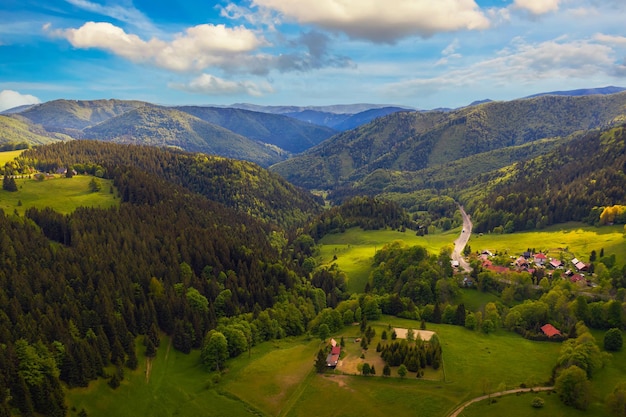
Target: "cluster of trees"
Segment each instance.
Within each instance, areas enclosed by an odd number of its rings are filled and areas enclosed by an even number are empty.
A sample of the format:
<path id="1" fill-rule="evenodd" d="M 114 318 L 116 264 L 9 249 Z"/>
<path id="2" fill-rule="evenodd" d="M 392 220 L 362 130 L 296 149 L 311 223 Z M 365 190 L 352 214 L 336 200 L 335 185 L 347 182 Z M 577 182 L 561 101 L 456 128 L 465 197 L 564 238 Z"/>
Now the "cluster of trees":
<path id="1" fill-rule="evenodd" d="M 555 389 L 565 405 L 584 410 L 588 407 L 591 397 L 590 380 L 593 376 L 594 372 L 604 366 L 608 354 L 601 352 L 594 338 L 583 323 L 579 321 L 576 325 L 577 337 L 563 342 L 558 360 L 553 372 L 556 377 L 555 382 Z"/>
<path id="2" fill-rule="evenodd" d="M 0 152 L 11 151 L 19 150 L 28 149 L 30 148 L 30 144 L 26 142 L 7 142 L 9 143 L 4 143 L 0 144 Z"/>
<path id="3" fill-rule="evenodd" d="M 374 254 L 374 269 L 371 274 L 366 290 L 379 294 L 397 294 L 401 297 L 406 297 L 417 305 L 422 305 L 448 302 L 454 299 L 458 293 L 458 284 L 451 279 L 453 272 L 450 263 L 450 248 L 444 248 L 438 256 L 430 255 L 425 248 L 418 246 L 408 247 L 400 242 L 394 242 L 385 246 Z"/>
<path id="4" fill-rule="evenodd" d="M 389 366 L 397 366 L 404 365 L 409 372 L 419 372 L 429 366 L 436 370 L 441 366 L 442 358 L 442 349 L 437 335 L 433 334 L 430 340 L 426 342 L 422 340 L 418 337 L 410 341 L 406 339 L 397 340 L 381 344 L 379 352 L 382 358 Z"/>
<path id="5" fill-rule="evenodd" d="M 338 206 L 335 206 L 324 212 L 309 226 L 309 235 L 317 241 L 327 234 L 334 233 L 340 233 L 351 227 L 359 226 L 365 230 L 375 230 L 387 228 L 398 229 L 413 228 L 415 225 L 410 220 L 406 211 L 393 202 L 377 198 L 364 196 L 359 196 L 350 199 Z"/>

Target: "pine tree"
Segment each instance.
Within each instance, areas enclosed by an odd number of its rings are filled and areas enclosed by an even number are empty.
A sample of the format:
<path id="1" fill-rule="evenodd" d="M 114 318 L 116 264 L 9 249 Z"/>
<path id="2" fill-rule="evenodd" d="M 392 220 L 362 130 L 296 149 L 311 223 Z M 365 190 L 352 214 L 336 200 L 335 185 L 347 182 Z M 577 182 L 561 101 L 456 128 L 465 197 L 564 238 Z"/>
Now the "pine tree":
<path id="1" fill-rule="evenodd" d="M 322 373 L 326 370 L 327 366 L 326 359 L 326 355 L 322 349 L 320 348 L 318 352 L 316 360 L 314 365 L 316 370 L 318 373 Z"/>

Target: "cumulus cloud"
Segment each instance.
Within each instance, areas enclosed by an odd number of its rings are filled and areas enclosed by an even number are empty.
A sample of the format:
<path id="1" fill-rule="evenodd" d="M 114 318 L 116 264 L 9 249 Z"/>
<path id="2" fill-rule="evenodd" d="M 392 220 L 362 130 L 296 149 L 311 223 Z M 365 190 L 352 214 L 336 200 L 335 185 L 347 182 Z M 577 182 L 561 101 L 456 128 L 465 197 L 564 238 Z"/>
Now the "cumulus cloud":
<path id="1" fill-rule="evenodd" d="M 525 10 L 535 15 L 541 15 L 552 12 L 558 11 L 559 7 L 560 0 L 515 0 L 513 7 L 519 9 Z"/>
<path id="2" fill-rule="evenodd" d="M 241 26 L 233 28 L 228 28 L 224 25 L 216 25 L 204 24 L 188 28 L 185 32 L 176 34 L 172 41 L 165 41 L 155 38 L 145 41 L 136 35 L 127 33 L 122 29 L 110 23 L 102 22 L 88 22 L 77 29 L 56 30 L 52 33 L 68 40 L 74 47 L 83 49 L 94 48 L 104 49 L 133 62 L 150 63 L 165 69 L 177 71 L 196 71 L 204 69 L 210 66 L 219 66 L 240 55 L 253 51 L 266 43 L 262 38 L 257 37 L 255 33 Z"/>
<path id="3" fill-rule="evenodd" d="M 489 20 L 473 0 L 390 0 L 383 2 L 376 0 L 253 0 L 253 4 L 262 8 L 268 8 L 276 11 L 288 18 L 303 24 L 310 24 L 332 31 L 341 32 L 354 39 L 362 39 L 378 43 L 394 43 L 400 39 L 416 35 L 424 37 L 428 37 L 440 32 L 450 32 L 462 30 L 476 30 L 485 29 L 490 26 Z"/>
<path id="4" fill-rule="evenodd" d="M 2 111 L 23 105 L 36 104 L 41 102 L 38 98 L 32 95 L 22 94 L 16 91 L 10 90 L 4 90 L 0 92 L 0 111 Z"/>
<path id="5" fill-rule="evenodd" d="M 172 83 L 169 87 L 189 92 L 210 95 L 235 95 L 244 94 L 258 97 L 273 92 L 272 86 L 265 82 L 259 84 L 249 81 L 233 81 L 227 80 L 205 73 L 185 84 Z"/>
<path id="6" fill-rule="evenodd" d="M 566 42 L 562 39 L 551 40 L 535 44 L 528 43 L 520 38 L 515 38 L 509 47 L 503 49 L 493 58 L 482 61 L 432 77 L 417 78 L 390 84 L 384 88 L 387 93 L 409 96 L 436 92 L 443 89 L 474 86 L 484 83 L 506 86 L 514 83 L 520 85 L 545 80 L 580 79 L 585 80 L 600 74 L 614 75 L 620 72 L 620 65 L 615 61 L 613 48 L 587 40 L 581 40 Z"/>

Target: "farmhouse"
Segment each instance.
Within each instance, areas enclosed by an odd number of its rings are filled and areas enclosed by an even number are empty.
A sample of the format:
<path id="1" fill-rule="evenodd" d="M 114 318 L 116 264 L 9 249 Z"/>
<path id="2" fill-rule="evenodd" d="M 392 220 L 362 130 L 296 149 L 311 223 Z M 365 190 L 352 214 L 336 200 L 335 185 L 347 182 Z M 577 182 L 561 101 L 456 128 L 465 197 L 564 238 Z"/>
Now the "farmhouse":
<path id="1" fill-rule="evenodd" d="M 574 265 L 578 271 L 583 271 L 587 270 L 587 265 L 582 262 L 579 261 Z"/>
<path id="2" fill-rule="evenodd" d="M 535 264 L 538 265 L 543 265 L 546 263 L 547 259 L 546 255 L 542 253 L 538 253 L 534 255 L 533 259 Z"/>
<path id="3" fill-rule="evenodd" d="M 546 324 L 540 328 L 542 331 L 546 336 L 551 337 L 558 335 L 560 336 L 561 332 L 552 325 L 550 324 Z"/>
<path id="4" fill-rule="evenodd" d="M 337 366 L 341 351 L 341 347 L 337 345 L 336 345 L 332 347 L 331 346 L 331 351 L 328 355 L 326 359 L 326 363 L 328 367 L 330 367 L 334 368 Z"/>
<path id="5" fill-rule="evenodd" d="M 563 263 L 560 260 L 556 259 L 552 259 L 550 262 L 550 266 L 554 268 L 555 269 L 561 268 L 563 267 Z"/>

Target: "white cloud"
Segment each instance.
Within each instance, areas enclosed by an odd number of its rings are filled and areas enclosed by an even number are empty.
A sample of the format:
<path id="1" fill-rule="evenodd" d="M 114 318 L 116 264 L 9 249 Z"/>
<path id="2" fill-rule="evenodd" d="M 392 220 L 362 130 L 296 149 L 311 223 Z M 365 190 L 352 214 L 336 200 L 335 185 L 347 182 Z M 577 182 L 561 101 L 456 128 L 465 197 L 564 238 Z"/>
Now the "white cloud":
<path id="1" fill-rule="evenodd" d="M 384 2 L 377 0 L 252 0 L 255 5 L 272 9 L 281 13 L 289 19 L 293 19 L 302 24 L 312 24 L 333 31 L 343 32 L 351 38 L 367 40 L 378 43 L 393 43 L 403 38 L 416 35 L 428 37 L 440 32 L 450 32 L 462 30 L 476 30 L 485 29 L 490 26 L 489 20 L 473 0 L 388 0 Z"/>
<path id="2" fill-rule="evenodd" d="M 230 81 L 205 73 L 186 84 L 170 84 L 169 87 L 189 92 L 210 95 L 233 95 L 244 94 L 257 97 L 273 92 L 272 87 L 266 82 L 258 84 L 248 81 Z"/>
<path id="3" fill-rule="evenodd" d="M 172 41 L 165 41 L 155 38 L 145 41 L 136 35 L 127 33 L 122 29 L 107 22 L 88 22 L 77 29 L 58 30 L 51 33 L 67 39 L 74 47 L 83 49 L 94 48 L 104 49 L 131 61 L 141 63 L 150 63 L 165 69 L 177 71 L 196 71 L 204 69 L 210 66 L 218 66 L 226 64 L 231 60 L 239 55 L 248 53 L 265 44 L 264 40 L 259 38 L 251 31 L 243 27 L 228 28 L 223 25 L 214 25 L 204 24 L 188 28 L 185 32 L 176 34 Z"/>
<path id="4" fill-rule="evenodd" d="M 490 86 L 517 87 L 547 80 L 561 81 L 567 79 L 589 80 L 601 74 L 612 76 L 620 71 L 620 63 L 615 61 L 613 48 L 587 40 L 564 42 L 564 38 L 533 44 L 526 43 L 521 38 L 515 38 L 509 47 L 499 51 L 494 58 L 488 59 L 431 77 L 426 76 L 389 84 L 383 89 L 388 93 L 403 96 L 432 93 L 442 90 L 464 88 L 486 84 Z"/>
<path id="5" fill-rule="evenodd" d="M 38 98 L 32 95 L 22 94 L 16 91 L 12 90 L 4 90 L 0 92 L 0 111 L 2 111 L 23 105 L 36 104 L 41 102 Z"/>
<path id="6" fill-rule="evenodd" d="M 594 35 L 594 40 L 600 42 L 609 44 L 613 44 L 621 46 L 626 46 L 626 37 L 622 36 L 607 35 L 605 34 L 599 33 Z"/>
<path id="7" fill-rule="evenodd" d="M 559 7 L 560 0 L 515 0 L 513 7 L 516 8 L 525 10 L 535 15 L 541 15 L 552 12 L 558 11 Z"/>

